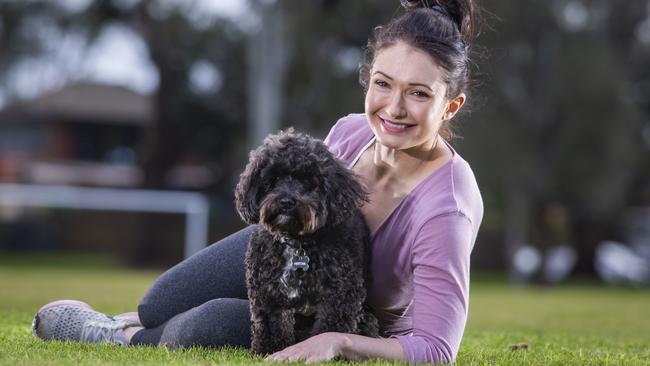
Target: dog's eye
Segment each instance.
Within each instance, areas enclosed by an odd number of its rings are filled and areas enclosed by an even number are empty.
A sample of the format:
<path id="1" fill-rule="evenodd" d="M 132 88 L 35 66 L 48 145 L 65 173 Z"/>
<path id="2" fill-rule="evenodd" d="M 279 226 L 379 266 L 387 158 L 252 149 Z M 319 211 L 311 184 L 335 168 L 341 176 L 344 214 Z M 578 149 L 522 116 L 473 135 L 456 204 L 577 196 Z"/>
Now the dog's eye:
<path id="1" fill-rule="evenodd" d="M 318 186 L 319 182 L 319 180 L 315 175 L 311 175 L 313 176 L 308 177 L 307 182 L 311 185 L 315 187 Z"/>

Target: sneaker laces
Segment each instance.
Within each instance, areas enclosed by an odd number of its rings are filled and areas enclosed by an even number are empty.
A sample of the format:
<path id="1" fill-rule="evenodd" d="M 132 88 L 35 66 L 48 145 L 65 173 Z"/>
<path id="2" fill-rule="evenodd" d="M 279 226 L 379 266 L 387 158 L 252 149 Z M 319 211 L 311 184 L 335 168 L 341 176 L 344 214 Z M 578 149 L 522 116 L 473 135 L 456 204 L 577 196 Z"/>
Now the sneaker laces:
<path id="1" fill-rule="evenodd" d="M 111 343 L 123 345 L 127 345 L 128 343 L 123 332 L 125 328 L 138 325 L 136 322 L 132 322 L 121 320 L 115 320 L 111 318 L 105 320 L 89 320 L 85 322 L 82 328 L 80 339 L 81 341 L 95 343 Z"/>

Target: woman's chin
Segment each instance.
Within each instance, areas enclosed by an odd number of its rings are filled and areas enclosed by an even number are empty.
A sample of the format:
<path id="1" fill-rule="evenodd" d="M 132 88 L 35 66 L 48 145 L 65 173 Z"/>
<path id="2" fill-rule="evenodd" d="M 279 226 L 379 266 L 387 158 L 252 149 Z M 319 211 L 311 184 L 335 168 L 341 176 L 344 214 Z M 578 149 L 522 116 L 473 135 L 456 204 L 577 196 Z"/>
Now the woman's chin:
<path id="1" fill-rule="evenodd" d="M 394 136 L 380 134 L 376 134 L 376 141 L 383 146 L 391 149 L 400 150 L 408 148 L 407 140 L 403 137 L 397 138 Z"/>
<path id="2" fill-rule="evenodd" d="M 407 148 L 412 138 L 410 130 L 398 133 L 391 132 L 386 130 L 381 124 L 375 131 L 375 135 L 377 140 L 383 145 L 390 148 L 397 149 Z"/>

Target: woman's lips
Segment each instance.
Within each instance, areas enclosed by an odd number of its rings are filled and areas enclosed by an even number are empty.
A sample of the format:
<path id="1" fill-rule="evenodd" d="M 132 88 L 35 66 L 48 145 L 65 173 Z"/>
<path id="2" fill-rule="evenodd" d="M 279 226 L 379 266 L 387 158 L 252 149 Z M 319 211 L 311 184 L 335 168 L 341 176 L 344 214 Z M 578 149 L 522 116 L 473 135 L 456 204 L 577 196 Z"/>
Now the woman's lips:
<path id="1" fill-rule="evenodd" d="M 401 133 L 416 125 L 413 125 L 391 122 L 383 119 L 383 118 L 379 117 L 379 118 L 384 129 L 388 131 L 388 132 L 397 133 Z"/>

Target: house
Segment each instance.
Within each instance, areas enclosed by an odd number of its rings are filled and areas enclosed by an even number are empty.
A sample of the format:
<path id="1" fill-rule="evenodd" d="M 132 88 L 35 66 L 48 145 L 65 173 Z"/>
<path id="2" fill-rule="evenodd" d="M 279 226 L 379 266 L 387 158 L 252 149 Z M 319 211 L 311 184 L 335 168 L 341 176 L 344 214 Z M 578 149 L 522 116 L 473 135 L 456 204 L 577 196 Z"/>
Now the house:
<path id="1" fill-rule="evenodd" d="M 48 93 L 29 101 L 12 105 L 0 112 L 0 183 L 17 183 L 5 186 L 10 193 L 12 186 L 43 191 L 60 189 L 65 185 L 72 194 L 47 194 L 59 204 L 42 203 L 32 206 L 6 204 L 0 206 L 0 250 L 75 250 L 119 253 L 127 261 L 143 263 L 173 263 L 199 249 L 207 243 L 208 217 L 208 201 L 198 193 L 156 191 L 156 197 L 152 199 L 153 192 L 125 188 L 141 188 L 144 175 L 140 164 L 142 147 L 147 130 L 155 123 L 154 99 L 121 87 L 97 84 L 79 83 Z M 85 193 L 83 204 L 60 203 L 58 197 L 76 196 Z M 185 174 L 186 166 L 178 165 L 171 168 L 191 178 L 193 174 Z M 152 200 L 165 203 L 162 209 L 150 204 Z M 144 249 L 148 245 L 156 247 L 155 255 Z M 170 184 L 168 188 L 188 188 Z M 158 228 L 154 234 L 150 229 L 151 225 Z M 117 191 L 98 188 L 122 188 Z M 197 184 L 196 178 L 186 184 Z M 76 208 L 61 211 L 60 208 Z"/>
<path id="2" fill-rule="evenodd" d="M 137 163 L 145 128 L 154 123 L 153 97 L 141 95 L 122 87 L 80 82 L 43 95 L 33 100 L 11 105 L 0 113 L 0 182 L 125 187 L 137 187 L 144 177 Z"/>

